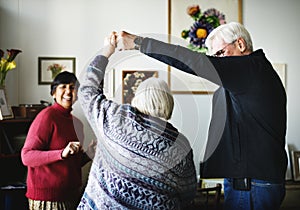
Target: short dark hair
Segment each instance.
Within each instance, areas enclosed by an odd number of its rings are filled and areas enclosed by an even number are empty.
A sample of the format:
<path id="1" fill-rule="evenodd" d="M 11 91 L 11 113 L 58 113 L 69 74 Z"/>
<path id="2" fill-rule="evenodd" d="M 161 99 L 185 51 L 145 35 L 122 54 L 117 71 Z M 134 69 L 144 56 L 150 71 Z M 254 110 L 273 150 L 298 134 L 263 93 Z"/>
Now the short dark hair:
<path id="1" fill-rule="evenodd" d="M 69 71 L 65 71 L 60 73 L 59 73 L 54 79 L 52 83 L 51 82 L 51 87 L 50 94 L 53 95 L 58 85 L 63 84 L 67 84 L 74 83 L 77 90 L 79 86 L 79 82 L 77 78 L 74 73 L 68 72 Z"/>

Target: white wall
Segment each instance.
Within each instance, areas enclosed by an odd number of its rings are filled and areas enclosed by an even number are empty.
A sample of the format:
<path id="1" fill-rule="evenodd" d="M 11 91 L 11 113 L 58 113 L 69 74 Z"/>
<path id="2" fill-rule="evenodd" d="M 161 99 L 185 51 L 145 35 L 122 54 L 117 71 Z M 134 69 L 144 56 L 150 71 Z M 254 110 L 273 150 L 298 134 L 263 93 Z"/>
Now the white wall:
<path id="1" fill-rule="evenodd" d="M 118 31 L 124 29 L 138 33 L 147 32 L 167 34 L 167 17 L 165 11 L 167 11 L 167 1 L 156 0 L 144 2 L 137 0 L 128 0 L 124 1 L 120 0 L 113 1 L 97 0 L 89 0 L 88 2 L 84 0 L 29 0 L 25 1 L 19 0 L 0 0 L 0 6 L 1 16 L 0 45 L 1 49 L 12 48 L 18 48 L 24 50 L 17 58 L 17 69 L 8 73 L 6 88 L 8 100 L 10 105 L 39 103 L 41 99 L 53 102 L 49 93 L 50 89 L 50 85 L 38 85 L 38 57 L 48 56 L 49 57 L 76 57 L 76 75 L 79 77 L 82 70 L 96 53 L 103 45 L 103 40 L 110 32 L 114 30 Z M 74 105 L 75 114 L 84 119 L 78 102 Z M 88 139 L 92 136 L 89 129 L 86 133 Z M 153 22 L 162 24 L 148 24 Z M 153 15 L 154 12 L 159 15 Z"/>
<path id="2" fill-rule="evenodd" d="M 76 56 L 77 77 L 91 57 L 99 50 L 102 45 L 104 37 L 113 30 L 118 31 L 124 29 L 137 33 L 144 33 L 167 34 L 167 0 L 117 0 L 113 1 L 97 0 L 25 0 L 0 0 L 0 49 L 15 48 L 21 48 L 24 52 L 17 57 L 18 68 L 8 74 L 6 89 L 9 103 L 13 105 L 24 103 L 39 103 L 40 99 L 53 101 L 49 95 L 49 85 L 38 85 L 37 62 L 39 56 Z M 300 150 L 300 143 L 298 139 L 300 131 L 298 127 L 300 116 L 298 90 L 297 86 L 300 75 L 298 68 L 297 56 L 299 55 L 299 34 L 300 30 L 298 21 L 300 17 L 300 0 L 243 0 L 243 22 L 252 35 L 255 49 L 263 48 L 268 58 L 273 62 L 287 63 L 288 124 L 287 141 L 294 149 Z M 175 95 L 176 105 L 172 122 L 184 133 L 189 137 L 195 152 L 197 164 L 206 138 L 210 114 L 211 96 L 195 95 Z M 81 111 L 77 103 L 75 107 L 75 114 L 82 117 Z"/>

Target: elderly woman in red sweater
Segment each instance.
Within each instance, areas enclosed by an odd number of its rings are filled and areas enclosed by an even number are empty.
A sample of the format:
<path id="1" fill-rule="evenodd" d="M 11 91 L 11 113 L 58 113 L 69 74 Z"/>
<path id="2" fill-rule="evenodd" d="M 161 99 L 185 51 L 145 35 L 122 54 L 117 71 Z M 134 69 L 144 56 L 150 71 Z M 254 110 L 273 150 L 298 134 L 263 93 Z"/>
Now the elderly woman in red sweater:
<path id="1" fill-rule="evenodd" d="M 23 164 L 28 167 L 27 184 L 27 191 L 26 195 L 29 201 L 29 209 L 32 210 L 54 210 L 58 210 L 62 209 L 66 210 L 73 209 L 76 207 L 80 193 L 80 189 L 82 182 L 81 171 L 81 167 L 91 159 L 83 152 L 82 145 L 84 136 L 83 131 L 83 125 L 81 121 L 71 114 L 72 106 L 77 99 L 77 91 L 79 84 L 75 75 L 69 72 L 62 72 L 56 76 L 51 85 L 51 94 L 56 102 L 51 106 L 44 109 L 39 113 L 32 123 L 30 128 L 24 145 L 21 154 Z M 90 152 L 94 145 L 90 144 L 88 149 Z"/>

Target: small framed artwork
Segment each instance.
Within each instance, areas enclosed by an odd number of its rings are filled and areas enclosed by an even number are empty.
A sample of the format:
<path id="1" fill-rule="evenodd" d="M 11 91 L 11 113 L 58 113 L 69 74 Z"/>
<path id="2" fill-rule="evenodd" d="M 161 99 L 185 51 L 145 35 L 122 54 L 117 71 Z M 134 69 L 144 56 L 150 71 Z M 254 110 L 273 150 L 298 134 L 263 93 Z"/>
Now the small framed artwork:
<path id="1" fill-rule="evenodd" d="M 183 72 L 177 69 L 172 67 L 171 71 L 169 73 L 171 79 L 170 80 L 170 87 L 173 94 L 213 94 L 214 92 L 219 86 L 203 78 L 190 74 Z"/>
<path id="2" fill-rule="evenodd" d="M 144 70 L 146 71 L 134 70 L 123 70 L 122 73 L 122 103 L 126 103 L 130 104 L 132 99 L 134 96 L 136 90 L 140 83 L 148 78 L 153 77 L 158 77 L 158 71 Z"/>
<path id="3" fill-rule="evenodd" d="M 294 181 L 300 181 L 300 167 L 299 169 L 300 163 L 300 151 L 291 151 L 292 161 L 292 165 L 293 177 Z"/>
<path id="4" fill-rule="evenodd" d="M 280 78 L 284 87 L 286 88 L 286 64 L 282 63 L 272 63 L 272 65 L 276 72 Z"/>
<path id="5" fill-rule="evenodd" d="M 2 88 L 0 88 L 0 120 L 14 118 L 13 113 L 10 107 L 8 106 L 6 98 L 5 90 Z"/>
<path id="6" fill-rule="evenodd" d="M 112 99 L 114 98 L 115 86 L 115 69 L 111 69 L 105 72 L 104 81 L 104 85 L 103 90 L 105 95 L 108 99 Z"/>
<path id="7" fill-rule="evenodd" d="M 40 85 L 47 84 L 51 84 L 51 83 L 55 77 L 57 75 L 61 72 L 66 71 L 71 72 L 75 74 L 76 64 L 76 58 L 74 57 L 38 57 L 38 84 Z"/>

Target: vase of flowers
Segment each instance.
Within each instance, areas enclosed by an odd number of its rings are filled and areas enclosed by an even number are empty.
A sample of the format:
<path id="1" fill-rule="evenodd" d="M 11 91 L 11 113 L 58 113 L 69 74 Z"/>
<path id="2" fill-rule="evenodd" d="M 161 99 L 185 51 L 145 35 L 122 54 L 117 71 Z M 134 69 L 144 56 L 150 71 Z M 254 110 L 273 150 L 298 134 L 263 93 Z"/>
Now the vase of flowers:
<path id="1" fill-rule="evenodd" d="M 189 6 L 187 9 L 187 14 L 195 21 L 191 27 L 187 30 L 183 30 L 181 33 L 181 37 L 185 39 L 189 39 L 189 43 L 188 48 L 195 51 L 203 53 L 207 53 L 207 49 L 205 45 L 205 41 L 207 37 L 213 29 L 214 29 L 220 25 L 226 23 L 225 19 L 225 15 L 213 8 L 207 10 L 202 13 L 200 8 L 199 5 L 192 5 L 194 6 Z"/>
<path id="2" fill-rule="evenodd" d="M 51 71 L 52 75 L 52 79 L 53 79 L 61 72 L 67 67 L 63 65 L 58 63 L 54 63 L 50 65 L 49 65 L 47 69 L 49 71 Z"/>
<path id="3" fill-rule="evenodd" d="M 18 54 L 22 52 L 22 51 L 17 49 L 13 49 L 7 50 L 7 55 L 5 59 L 4 55 L 4 51 L 0 49 L 0 59 L 1 57 L 0 66 L 0 86 L 3 87 L 5 86 L 5 81 L 8 71 L 9 71 L 16 68 L 16 63 L 14 60 Z"/>

